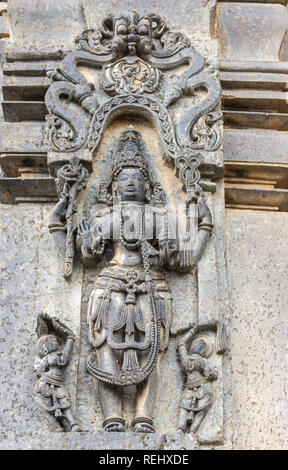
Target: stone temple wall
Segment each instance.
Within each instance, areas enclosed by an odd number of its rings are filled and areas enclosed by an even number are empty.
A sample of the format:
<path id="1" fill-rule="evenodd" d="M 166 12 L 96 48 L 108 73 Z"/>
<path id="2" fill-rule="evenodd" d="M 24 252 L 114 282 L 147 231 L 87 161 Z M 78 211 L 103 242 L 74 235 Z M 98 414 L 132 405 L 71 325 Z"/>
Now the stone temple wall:
<path id="1" fill-rule="evenodd" d="M 195 322 L 203 326 L 215 318 L 226 326 L 227 344 L 225 355 L 213 354 L 211 362 L 218 372 L 214 401 L 198 431 L 198 447 L 204 449 L 287 449 L 287 374 L 288 348 L 286 310 L 287 258 L 286 223 L 288 206 L 287 99 L 288 55 L 287 48 L 288 14 L 285 0 L 261 2 L 224 2 L 193 0 L 148 2 L 130 1 L 113 2 L 89 0 L 48 0 L 41 2 L 34 0 L 0 2 L 1 89 L 0 154 L 1 175 L 0 180 L 0 288 L 1 316 L 0 329 L 1 373 L 0 448 L 7 449 L 132 449 L 153 449 L 194 448 L 187 436 L 183 442 L 175 435 L 183 386 L 183 377 L 176 353 L 177 332 Z M 63 246 L 54 240 L 47 228 L 50 212 L 58 199 L 55 184 L 56 170 L 67 161 L 61 152 L 50 152 L 45 117 L 48 112 L 45 96 L 50 84 L 46 72 L 60 67 L 62 59 L 75 48 L 75 38 L 85 30 L 98 26 L 108 10 L 115 15 L 135 9 L 142 14 L 153 12 L 164 17 L 170 29 L 185 34 L 205 60 L 208 68 L 221 82 L 224 129 L 223 148 L 205 154 L 200 179 L 213 219 L 213 233 L 195 270 L 189 274 L 168 273 L 167 279 L 174 301 L 174 315 L 169 346 L 162 360 L 154 414 L 155 433 L 108 433 L 101 430 L 103 417 L 97 388 L 86 370 L 85 362 L 89 347 L 86 320 L 87 300 L 98 269 L 84 266 L 77 252 L 71 279 L 63 279 Z M 73 411 L 85 432 L 61 434 L 53 419 L 45 415 L 34 400 L 35 373 L 32 366 L 37 353 L 36 319 L 40 312 L 56 316 L 73 330 L 76 336 L 72 358 L 66 373 Z M 141 133 L 154 159 L 151 164 L 171 203 L 185 200 L 181 182 L 176 178 L 174 169 L 163 163 L 160 141 L 155 124 L 128 113 L 115 118 L 106 128 L 97 151 L 91 157 L 81 150 L 77 151 L 90 173 L 87 189 L 80 194 L 77 218 L 91 207 L 95 189 L 111 164 L 107 156 L 112 144 L 131 123 Z M 184 94 L 183 100 L 169 107 L 173 120 L 177 121 L 190 103 Z M 81 70 L 94 81 L 96 76 L 91 67 L 83 65 Z M 133 400 L 134 389 L 127 387 L 125 394 Z M 101 104 L 105 101 L 101 90 L 98 97 Z M 197 97 L 192 97 L 191 106 L 197 105 Z M 215 340 L 215 330 L 206 333 Z M 132 414 L 128 404 L 124 416 Z"/>

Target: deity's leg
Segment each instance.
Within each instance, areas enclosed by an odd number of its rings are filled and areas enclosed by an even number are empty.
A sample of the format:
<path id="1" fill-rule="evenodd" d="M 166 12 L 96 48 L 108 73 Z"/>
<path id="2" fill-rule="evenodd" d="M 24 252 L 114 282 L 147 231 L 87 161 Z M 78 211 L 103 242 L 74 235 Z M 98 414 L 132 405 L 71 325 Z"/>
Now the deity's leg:
<path id="1" fill-rule="evenodd" d="M 153 415 L 154 407 L 158 389 L 158 385 L 159 371 L 162 355 L 159 355 L 156 367 L 148 378 L 137 386 L 136 395 L 136 402 L 135 417 L 133 421 L 135 431 L 140 432 L 154 432 L 153 421 Z"/>
<path id="2" fill-rule="evenodd" d="M 103 426 L 106 431 L 125 431 L 125 421 L 122 416 L 122 401 L 121 399 L 122 391 L 121 387 L 117 387 L 107 383 L 98 380 L 98 386 L 101 404 L 104 416 Z M 96 289 L 93 294 L 87 313 L 88 317 L 88 322 L 90 326 L 90 334 L 97 343 L 104 331 L 98 331 L 95 325 L 99 316 L 104 315 L 103 309 L 107 310 L 107 305 L 101 301 L 103 294 L 103 289 Z M 118 371 L 117 362 L 120 358 L 116 351 L 114 351 L 112 347 L 107 344 L 107 338 L 102 345 L 96 348 L 96 354 L 99 369 L 110 374 L 116 374 Z M 108 323 L 110 327 L 118 323 L 121 314 L 121 310 L 125 299 L 125 294 L 118 292 L 110 292 L 110 299 L 105 298 L 109 303 Z M 116 341 L 122 342 L 124 339 L 124 333 L 120 331 L 116 331 L 112 338 Z M 94 323 L 91 326 L 90 319 L 94 317 Z"/>
<path id="3" fill-rule="evenodd" d="M 122 416 L 122 402 L 121 397 L 122 391 L 120 387 L 115 386 L 98 381 L 98 385 L 100 397 L 103 413 L 105 418 L 103 422 L 104 429 L 108 431 L 125 431 L 125 421 Z M 116 359 L 113 351 L 106 343 L 97 350 L 99 365 L 101 369 L 116 373 Z"/>

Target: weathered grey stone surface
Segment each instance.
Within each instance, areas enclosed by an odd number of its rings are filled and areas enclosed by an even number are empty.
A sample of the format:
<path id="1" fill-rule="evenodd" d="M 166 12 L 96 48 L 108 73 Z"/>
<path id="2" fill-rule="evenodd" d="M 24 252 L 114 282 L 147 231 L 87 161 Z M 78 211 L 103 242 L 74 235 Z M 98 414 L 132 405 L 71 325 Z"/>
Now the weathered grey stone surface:
<path id="1" fill-rule="evenodd" d="M 243 3 L 237 4 L 230 2 L 225 2 L 218 5 L 218 19 L 219 45 L 221 53 L 221 59 L 229 60 L 266 61 L 277 61 L 281 44 L 288 26 L 288 16 L 286 8 L 282 5 L 268 5 L 260 3 L 250 4 Z"/>
<path id="2" fill-rule="evenodd" d="M 226 316 L 230 340 L 230 353 L 232 361 L 232 381 L 234 436 L 234 449 L 288 449 L 287 426 L 287 359 L 287 279 L 287 214 L 232 211 L 228 210 L 226 231 L 227 243 L 227 259 L 229 286 L 229 293 L 231 305 L 230 314 Z"/>
<path id="3" fill-rule="evenodd" d="M 86 27 L 85 15 L 82 2 L 75 0 L 49 0 L 45 1 L 45 8 L 42 3 L 37 0 L 29 0 L 24 3 L 20 0 L 12 0 L 8 2 L 8 9 L 9 21 L 12 32 L 13 43 L 22 48 L 37 49 L 67 49 L 73 45 L 75 37 Z"/>
<path id="4" fill-rule="evenodd" d="M 4 434 L 0 434 L 0 449 L 11 450 L 33 450 L 37 449 L 48 450 L 139 450 L 161 450 L 166 440 L 166 435 L 157 434 L 143 435 L 130 432 L 124 433 L 100 432 L 90 433 L 44 433 L 28 433 L 15 435 L 10 433 Z"/>
<path id="5" fill-rule="evenodd" d="M 56 315 L 59 319 L 65 322 L 75 331 L 77 338 L 74 349 L 73 359 L 70 364 L 68 374 L 70 380 L 69 387 L 73 402 L 75 402 L 76 385 L 75 378 L 78 365 L 79 339 L 79 328 L 81 297 L 81 265 L 77 266 L 72 280 L 68 284 L 62 277 L 62 256 L 58 255 L 54 242 L 47 230 L 47 217 L 50 211 L 49 204 L 44 207 L 40 205 L 28 206 L 22 204 L 13 207 L 1 205 L 1 258 L 0 265 L 1 279 L 0 283 L 1 301 L 1 361 L 3 361 L 1 369 L 1 427 L 3 432 L 21 432 L 26 433 L 28 428 L 31 432 L 40 431 L 44 433 L 58 428 L 47 420 L 34 401 L 34 388 L 35 378 L 33 367 L 36 351 L 35 331 L 37 314 L 43 311 L 52 315 Z"/>
<path id="6" fill-rule="evenodd" d="M 272 131 L 268 131 L 257 129 L 227 129 L 224 136 L 224 145 L 225 159 L 229 161 L 258 162 L 261 163 L 269 162 L 274 163 L 288 163 L 288 149 L 287 151 L 288 137 L 287 132 Z"/>
<path id="7" fill-rule="evenodd" d="M 0 147 L 1 153 L 10 152 L 21 152 L 26 153 L 33 152 L 31 153 L 44 151 L 44 127 L 42 123 L 33 123 L 29 122 L 19 123 L 7 123 L 1 122 L 0 129 Z"/>

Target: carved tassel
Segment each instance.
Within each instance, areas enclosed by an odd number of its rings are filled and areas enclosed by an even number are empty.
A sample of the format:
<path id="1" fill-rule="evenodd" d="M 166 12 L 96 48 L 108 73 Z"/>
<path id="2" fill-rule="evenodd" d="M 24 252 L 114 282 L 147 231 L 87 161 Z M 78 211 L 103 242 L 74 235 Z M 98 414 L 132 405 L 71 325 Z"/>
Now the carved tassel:
<path id="1" fill-rule="evenodd" d="M 107 322 L 106 319 L 107 319 L 108 311 L 110 303 L 110 294 L 109 290 L 106 290 L 103 294 L 101 298 L 99 307 L 97 309 L 95 327 L 94 327 L 97 332 L 101 331 L 102 326 L 105 326 Z"/>
<path id="2" fill-rule="evenodd" d="M 130 341 L 134 341 L 135 325 L 136 317 L 137 313 L 136 298 L 134 292 L 129 292 L 127 295 L 124 307 L 126 310 L 126 325 L 125 330 L 126 336 L 126 340 Z M 129 350 L 124 351 L 123 359 L 122 370 L 132 370 L 139 369 L 139 364 L 136 350 L 132 349 L 127 349 Z"/>
<path id="3" fill-rule="evenodd" d="M 192 223 L 191 223 L 195 216 L 195 206 L 197 209 L 197 206 L 189 204 L 187 219 L 185 234 L 183 239 L 180 244 L 179 261 L 180 268 L 185 270 L 191 268 L 193 264 L 193 247 L 195 239 L 195 235 L 192 229 Z M 194 215 L 193 213 L 194 210 Z"/>
<path id="4" fill-rule="evenodd" d="M 124 352 L 123 361 L 122 370 L 131 371 L 137 369 L 139 369 L 139 364 L 136 350 L 129 349 Z"/>
<path id="5" fill-rule="evenodd" d="M 124 307 L 125 311 L 126 324 L 125 333 L 129 335 L 134 334 L 135 330 L 135 324 L 137 312 L 136 308 L 136 297 L 134 292 L 128 292 L 126 298 Z"/>
<path id="6" fill-rule="evenodd" d="M 162 296 L 158 295 L 156 299 L 158 315 L 159 315 L 159 318 L 165 326 L 167 320 L 167 316 L 165 299 Z"/>
<path id="7" fill-rule="evenodd" d="M 128 304 L 126 307 L 126 325 L 125 332 L 129 335 L 134 334 L 135 332 L 135 328 L 136 310 L 135 305 L 131 304 Z"/>

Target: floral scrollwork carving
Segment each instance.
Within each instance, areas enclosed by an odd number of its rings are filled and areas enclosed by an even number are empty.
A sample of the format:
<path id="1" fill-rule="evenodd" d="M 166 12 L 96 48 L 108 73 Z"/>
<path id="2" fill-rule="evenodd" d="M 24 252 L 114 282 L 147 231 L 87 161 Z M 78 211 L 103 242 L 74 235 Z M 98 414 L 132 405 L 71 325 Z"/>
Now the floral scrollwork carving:
<path id="1" fill-rule="evenodd" d="M 160 74 L 158 69 L 150 66 L 142 60 L 132 57 L 127 57 L 116 62 L 116 63 L 107 65 L 104 70 L 104 74 L 102 84 L 105 91 L 110 94 L 143 93 L 143 92 L 152 93 L 156 90 L 159 84 Z"/>
<path id="2" fill-rule="evenodd" d="M 89 29 L 82 32 L 83 33 L 76 38 L 76 43 L 78 44 L 79 48 L 90 53 L 101 55 L 105 55 L 110 53 L 112 49 L 111 40 L 103 38 L 103 32 L 99 29 Z"/>
<path id="3" fill-rule="evenodd" d="M 220 146 L 222 142 L 223 136 L 223 116 L 221 111 L 215 111 L 204 115 L 199 118 L 194 125 L 191 131 L 192 142 L 193 143 L 189 142 L 189 148 L 196 149 L 201 149 L 209 151 L 213 151 L 217 150 Z"/>
<path id="4" fill-rule="evenodd" d="M 86 140 L 86 134 L 84 130 L 78 132 L 74 129 L 72 125 L 63 119 L 53 114 L 49 114 L 46 116 L 47 126 L 47 141 L 52 143 L 55 148 L 59 151 L 75 151 L 81 148 L 84 144 Z"/>

